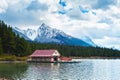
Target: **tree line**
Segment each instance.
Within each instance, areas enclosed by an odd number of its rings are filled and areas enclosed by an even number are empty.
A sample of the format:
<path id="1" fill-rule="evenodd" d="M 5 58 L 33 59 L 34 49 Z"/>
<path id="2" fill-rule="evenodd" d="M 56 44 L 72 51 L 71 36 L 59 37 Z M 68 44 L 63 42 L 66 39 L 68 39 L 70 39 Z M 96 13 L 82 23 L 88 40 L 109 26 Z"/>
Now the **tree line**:
<path id="1" fill-rule="evenodd" d="M 15 34 L 13 31 L 11 26 L 6 24 L 2 21 L 0 19 L 0 54 L 7 54 L 19 56 L 24 56 L 30 54 L 31 51 L 29 50 L 31 50 L 29 46 L 29 44 L 25 39 L 20 37 L 20 36 Z"/>
<path id="2" fill-rule="evenodd" d="M 104 48 L 96 47 L 92 47 L 76 46 L 72 46 L 57 44 L 39 43 L 35 42 L 27 41 L 25 39 L 14 33 L 11 26 L 6 24 L 2 21 L 0 19 L 0 55 L 8 54 L 18 56 L 27 56 L 31 54 L 37 49 L 43 49 L 41 50 L 48 49 L 54 49 L 58 50 L 61 54 L 61 55 L 69 57 L 120 57 L 120 51 L 112 49 Z"/>
<path id="3" fill-rule="evenodd" d="M 120 51 L 106 48 L 95 47 L 91 47 L 77 46 L 70 46 L 66 45 L 54 44 L 50 44 L 36 43 L 32 42 L 34 43 L 30 43 L 31 49 L 33 51 L 37 49 L 41 49 L 39 50 L 44 49 L 57 49 L 63 56 L 72 57 L 120 57 Z"/>

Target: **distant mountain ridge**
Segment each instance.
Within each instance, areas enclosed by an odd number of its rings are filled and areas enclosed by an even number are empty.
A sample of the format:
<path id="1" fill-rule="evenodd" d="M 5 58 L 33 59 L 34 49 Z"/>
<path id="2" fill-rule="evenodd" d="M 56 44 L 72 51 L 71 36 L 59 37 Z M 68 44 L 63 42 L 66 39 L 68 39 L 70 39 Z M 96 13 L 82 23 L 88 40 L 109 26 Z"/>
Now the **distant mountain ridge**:
<path id="1" fill-rule="evenodd" d="M 13 31 L 17 34 L 18 34 L 22 37 L 29 41 L 33 41 L 43 43 L 52 43 L 63 44 L 67 45 L 82 46 L 95 46 L 95 45 L 92 41 L 92 39 L 91 41 L 89 37 L 88 39 L 88 37 L 82 40 L 83 39 L 79 39 L 66 34 L 64 32 L 54 28 L 52 28 L 43 23 L 37 30 L 37 31 L 32 29 L 22 30 L 18 28 L 17 27 L 13 28 Z"/>

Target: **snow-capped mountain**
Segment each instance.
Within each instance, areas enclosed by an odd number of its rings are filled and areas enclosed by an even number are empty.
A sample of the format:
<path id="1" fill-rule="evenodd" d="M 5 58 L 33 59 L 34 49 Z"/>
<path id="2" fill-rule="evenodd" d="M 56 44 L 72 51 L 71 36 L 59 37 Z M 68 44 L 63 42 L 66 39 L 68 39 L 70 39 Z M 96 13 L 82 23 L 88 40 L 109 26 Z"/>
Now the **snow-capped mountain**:
<path id="1" fill-rule="evenodd" d="M 14 32 L 17 34 L 19 34 L 19 36 L 24 38 L 25 39 L 29 41 L 30 40 L 32 40 L 26 36 L 28 35 L 25 35 L 25 30 L 22 30 L 16 27 L 14 27 L 13 29 L 13 33 Z"/>
<path id="2" fill-rule="evenodd" d="M 79 39 L 81 39 L 89 44 L 93 46 L 98 46 L 87 36 L 83 36 Z"/>
<path id="3" fill-rule="evenodd" d="M 51 28 L 43 23 L 39 28 L 38 30 L 38 34 L 36 38 L 35 37 L 35 41 L 40 42 L 53 42 L 62 43 L 62 41 L 59 41 L 61 40 L 54 38 L 60 35 L 66 37 L 71 38 L 71 36 L 69 36 L 63 32 L 59 30 L 52 28 Z"/>
<path id="4" fill-rule="evenodd" d="M 37 35 L 37 32 L 35 30 L 27 28 L 29 29 L 25 30 L 22 30 L 16 27 L 14 27 L 13 30 L 16 34 L 20 34 L 19 35 L 27 40 L 32 40 L 33 41 Z"/>
<path id="5" fill-rule="evenodd" d="M 14 29 L 13 27 L 13 31 L 17 34 L 19 34 L 19 35 L 27 40 L 32 41 L 43 43 L 52 43 L 63 44 L 68 45 L 83 46 L 95 46 L 91 44 L 89 44 L 90 42 L 91 41 L 91 43 L 94 43 L 90 40 L 89 41 L 89 42 L 85 42 L 89 40 L 83 41 L 84 39 L 83 40 L 76 38 L 73 37 L 64 33 L 63 31 L 58 30 L 54 28 L 52 28 L 43 23 L 40 27 L 36 30 L 31 29 L 23 30 L 20 29 L 15 27 Z"/>
<path id="6" fill-rule="evenodd" d="M 37 34 L 37 32 L 35 30 L 31 29 L 27 29 L 25 32 L 26 36 L 32 40 L 34 40 L 36 38 Z"/>

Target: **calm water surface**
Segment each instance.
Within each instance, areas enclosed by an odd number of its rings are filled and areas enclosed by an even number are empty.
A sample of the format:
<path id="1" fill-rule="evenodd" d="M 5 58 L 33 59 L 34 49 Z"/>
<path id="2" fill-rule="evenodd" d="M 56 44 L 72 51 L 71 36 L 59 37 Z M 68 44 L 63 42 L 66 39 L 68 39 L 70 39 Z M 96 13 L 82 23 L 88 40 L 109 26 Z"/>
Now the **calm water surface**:
<path id="1" fill-rule="evenodd" d="M 85 59 L 81 60 L 81 63 L 49 63 L 0 63 L 0 79 L 3 78 L 11 80 L 120 80 L 120 59 Z"/>

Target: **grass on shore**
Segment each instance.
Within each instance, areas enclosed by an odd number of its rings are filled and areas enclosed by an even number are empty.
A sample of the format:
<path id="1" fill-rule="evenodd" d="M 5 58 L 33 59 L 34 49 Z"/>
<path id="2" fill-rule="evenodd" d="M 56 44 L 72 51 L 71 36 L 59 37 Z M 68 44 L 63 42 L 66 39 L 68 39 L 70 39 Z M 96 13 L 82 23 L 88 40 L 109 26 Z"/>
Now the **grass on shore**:
<path id="1" fill-rule="evenodd" d="M 27 56 L 23 57 L 18 57 L 14 55 L 0 55 L 0 61 L 26 61 L 28 57 Z"/>

